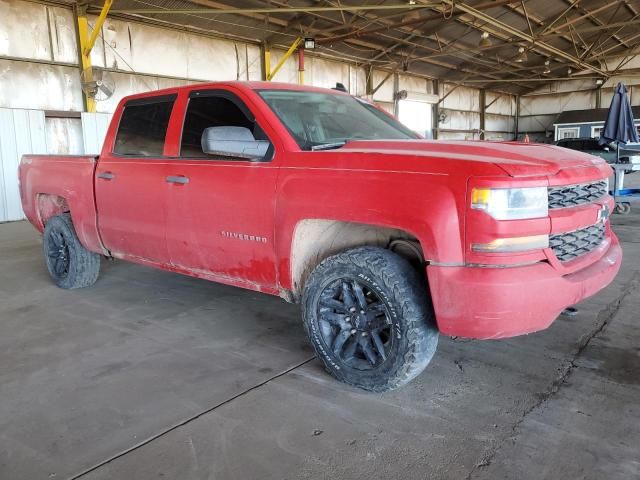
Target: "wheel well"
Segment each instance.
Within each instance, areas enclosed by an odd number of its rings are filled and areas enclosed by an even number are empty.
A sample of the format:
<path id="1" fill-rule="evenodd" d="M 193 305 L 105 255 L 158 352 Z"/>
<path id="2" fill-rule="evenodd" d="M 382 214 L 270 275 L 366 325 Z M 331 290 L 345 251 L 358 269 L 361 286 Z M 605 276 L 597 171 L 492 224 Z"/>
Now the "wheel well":
<path id="1" fill-rule="evenodd" d="M 294 297 L 299 297 L 307 277 L 320 262 L 328 257 L 348 249 L 361 246 L 377 246 L 390 249 L 409 260 L 417 269 L 425 264 L 422 248 L 416 237 L 405 231 L 393 228 L 360 223 L 315 219 L 307 219 L 297 223 L 292 244 L 291 262 L 292 285 Z"/>
<path id="2" fill-rule="evenodd" d="M 44 227 L 49 219 L 54 216 L 70 212 L 70 209 L 66 200 L 66 199 L 60 196 L 52 194 L 38 194 L 37 199 L 37 205 L 39 218 L 42 226 Z"/>

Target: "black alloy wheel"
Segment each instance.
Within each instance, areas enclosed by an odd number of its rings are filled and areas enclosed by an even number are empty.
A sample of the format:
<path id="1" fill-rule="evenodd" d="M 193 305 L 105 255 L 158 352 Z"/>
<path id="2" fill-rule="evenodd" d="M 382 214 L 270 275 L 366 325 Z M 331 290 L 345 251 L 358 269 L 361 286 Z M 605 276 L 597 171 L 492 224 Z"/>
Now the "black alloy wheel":
<path id="1" fill-rule="evenodd" d="M 78 238 L 69 213 L 51 217 L 47 220 L 43 234 L 43 251 L 48 272 L 56 285 L 64 289 L 72 289 L 86 287 L 94 284 L 98 277 L 100 268 L 100 255 L 88 250 L 83 246 Z"/>
<path id="2" fill-rule="evenodd" d="M 48 233 L 48 241 L 46 242 L 47 254 L 51 267 L 56 276 L 61 279 L 66 277 L 69 272 L 70 259 L 69 258 L 69 247 L 64 236 L 61 232 L 53 230 Z"/>
<path id="3" fill-rule="evenodd" d="M 332 351 L 336 361 L 344 367 L 360 370 L 371 370 L 379 367 L 386 361 L 393 344 L 392 324 L 387 307 L 372 287 L 361 280 L 351 277 L 344 277 L 331 282 L 321 293 L 317 314 L 318 328 L 326 348 Z"/>
<path id="4" fill-rule="evenodd" d="M 311 273 L 305 283 L 302 300 L 304 326 L 315 351 L 327 370 L 340 381 L 370 391 L 381 392 L 393 389 L 408 383 L 426 368 L 434 354 L 438 343 L 438 334 L 425 276 L 413 267 L 406 259 L 387 249 L 366 246 L 344 251 L 323 260 Z"/>

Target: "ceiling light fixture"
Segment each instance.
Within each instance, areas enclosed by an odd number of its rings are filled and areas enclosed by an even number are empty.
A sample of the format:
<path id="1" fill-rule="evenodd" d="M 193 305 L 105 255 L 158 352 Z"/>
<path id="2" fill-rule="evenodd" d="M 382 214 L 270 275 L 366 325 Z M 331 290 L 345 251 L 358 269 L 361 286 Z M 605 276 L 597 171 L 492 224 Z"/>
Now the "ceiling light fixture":
<path id="1" fill-rule="evenodd" d="M 518 55 L 515 59 L 516 64 L 517 63 L 522 63 L 528 60 L 527 54 L 524 47 L 519 47 L 518 50 Z"/>
<path id="2" fill-rule="evenodd" d="M 480 47 L 484 48 L 492 46 L 492 42 L 490 38 L 489 37 L 489 33 L 487 32 L 483 32 L 481 36 L 481 38 L 479 44 Z"/>
<path id="3" fill-rule="evenodd" d="M 311 50 L 311 49 L 315 49 L 315 39 L 310 37 L 306 37 L 308 38 L 304 38 L 304 49 Z"/>
<path id="4" fill-rule="evenodd" d="M 551 73 L 550 65 L 550 61 L 548 58 L 544 63 L 545 67 L 543 71 L 543 74 L 547 74 Z"/>

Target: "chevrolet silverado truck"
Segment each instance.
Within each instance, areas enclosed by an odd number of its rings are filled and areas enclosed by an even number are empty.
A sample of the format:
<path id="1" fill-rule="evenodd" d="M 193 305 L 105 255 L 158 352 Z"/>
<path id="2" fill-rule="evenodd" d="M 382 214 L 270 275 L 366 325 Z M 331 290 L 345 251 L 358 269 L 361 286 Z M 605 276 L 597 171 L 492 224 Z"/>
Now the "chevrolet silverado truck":
<path id="1" fill-rule="evenodd" d="M 271 83 L 219 82 L 168 89 L 123 98 L 115 111 L 100 156 L 24 155 L 19 172 L 23 207 L 29 221 L 43 234 L 44 261 L 55 284 L 66 289 L 91 286 L 97 280 L 102 257 L 120 259 L 282 297 L 301 304 L 303 325 L 315 350 L 329 372 L 342 381 L 370 391 L 385 391 L 407 383 L 427 366 L 435 352 L 439 334 L 484 339 L 511 337 L 546 329 L 564 309 L 599 291 L 613 280 L 621 264 L 622 251 L 608 221 L 613 202 L 608 193 L 609 166 L 600 158 L 554 146 L 505 142 L 426 141 L 368 102 L 335 90 Z"/>

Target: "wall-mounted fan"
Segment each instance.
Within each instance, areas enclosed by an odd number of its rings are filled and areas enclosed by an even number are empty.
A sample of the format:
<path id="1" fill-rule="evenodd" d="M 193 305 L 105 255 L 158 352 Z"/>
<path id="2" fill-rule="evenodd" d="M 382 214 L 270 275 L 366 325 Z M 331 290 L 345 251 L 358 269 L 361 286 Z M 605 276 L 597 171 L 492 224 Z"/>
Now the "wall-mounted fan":
<path id="1" fill-rule="evenodd" d="M 108 99 L 115 93 L 115 81 L 109 72 L 101 68 L 95 67 L 91 67 L 83 71 L 81 75 L 82 88 L 86 95 L 96 101 L 103 101 Z"/>

